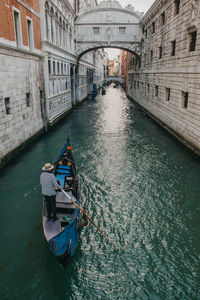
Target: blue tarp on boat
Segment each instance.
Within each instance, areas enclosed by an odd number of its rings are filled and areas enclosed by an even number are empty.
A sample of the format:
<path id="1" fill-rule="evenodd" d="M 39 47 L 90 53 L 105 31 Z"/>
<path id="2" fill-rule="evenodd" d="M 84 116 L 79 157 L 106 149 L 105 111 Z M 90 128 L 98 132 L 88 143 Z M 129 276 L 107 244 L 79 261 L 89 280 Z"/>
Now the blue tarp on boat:
<path id="1" fill-rule="evenodd" d="M 59 256 L 64 254 L 67 250 L 70 243 L 70 255 L 73 256 L 77 248 L 78 242 L 78 238 L 77 221 L 77 217 L 79 214 L 79 210 L 77 209 L 74 217 L 71 223 L 59 234 L 50 240 L 49 241 L 48 243 L 50 251 L 56 256 Z"/>

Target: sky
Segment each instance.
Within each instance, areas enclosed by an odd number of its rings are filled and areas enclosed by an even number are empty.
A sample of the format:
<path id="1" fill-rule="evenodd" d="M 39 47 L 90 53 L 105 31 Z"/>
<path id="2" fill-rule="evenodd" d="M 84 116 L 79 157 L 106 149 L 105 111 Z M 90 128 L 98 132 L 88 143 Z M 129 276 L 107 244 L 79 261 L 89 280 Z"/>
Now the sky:
<path id="1" fill-rule="evenodd" d="M 129 4 L 130 4 L 135 7 L 133 8 L 137 11 L 143 12 L 145 13 L 151 6 L 155 0 L 117 0 L 121 5 L 123 8 Z M 108 54 L 109 59 L 112 59 L 116 57 L 120 52 L 120 50 L 116 49 L 106 48 L 105 51 L 109 53 Z M 98 2 L 101 2 L 101 0 L 98 0 Z"/>

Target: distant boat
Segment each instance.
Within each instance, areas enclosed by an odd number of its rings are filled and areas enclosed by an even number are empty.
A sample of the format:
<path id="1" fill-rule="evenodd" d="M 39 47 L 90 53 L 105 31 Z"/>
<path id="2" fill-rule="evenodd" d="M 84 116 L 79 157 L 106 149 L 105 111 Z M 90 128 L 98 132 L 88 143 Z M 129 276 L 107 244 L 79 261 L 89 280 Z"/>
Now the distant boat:
<path id="1" fill-rule="evenodd" d="M 58 259 L 61 264 L 66 267 L 71 258 L 73 257 L 77 249 L 78 245 L 78 229 L 83 226 L 87 225 L 87 222 L 80 224 L 80 212 L 78 208 L 66 196 L 62 191 L 58 191 L 56 197 L 56 211 L 58 220 L 54 221 L 50 220 L 49 222 L 47 219 L 47 211 L 44 200 L 43 203 L 43 214 L 42 218 L 44 235 L 47 242 L 50 250 Z M 66 193 L 79 205 L 79 198 L 78 181 L 76 169 L 69 138 L 61 151 L 58 155 L 56 160 L 54 164 L 54 173 L 58 182 L 63 188 Z"/>

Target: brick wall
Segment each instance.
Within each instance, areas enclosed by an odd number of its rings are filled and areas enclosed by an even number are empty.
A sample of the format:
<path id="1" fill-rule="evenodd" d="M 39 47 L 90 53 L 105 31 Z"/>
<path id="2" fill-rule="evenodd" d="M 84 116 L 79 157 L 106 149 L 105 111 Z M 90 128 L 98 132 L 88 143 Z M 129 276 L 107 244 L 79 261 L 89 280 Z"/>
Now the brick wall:
<path id="1" fill-rule="evenodd" d="M 15 34 L 13 16 L 13 7 L 14 7 L 20 12 L 21 20 L 21 24 L 23 44 L 23 45 L 27 47 L 28 43 L 27 22 L 26 17 L 32 18 L 33 26 L 34 44 L 35 48 L 41 50 L 41 37 L 40 24 L 39 11 L 38 13 L 39 7 L 39 2 L 38 0 L 30 1 L 22 1 L 20 2 L 25 3 L 25 6 L 19 3 L 19 1 L 15 0 L 11 0 L 9 1 L 0 1 L 0 37 L 5 39 L 6 40 L 11 41 L 15 41 Z"/>

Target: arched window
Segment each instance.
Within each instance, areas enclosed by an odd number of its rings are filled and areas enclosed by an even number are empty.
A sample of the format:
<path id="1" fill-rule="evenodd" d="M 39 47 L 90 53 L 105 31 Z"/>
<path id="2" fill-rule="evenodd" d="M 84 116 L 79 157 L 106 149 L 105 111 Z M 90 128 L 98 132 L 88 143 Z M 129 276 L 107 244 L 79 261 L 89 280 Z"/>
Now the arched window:
<path id="1" fill-rule="evenodd" d="M 55 27 L 56 37 L 55 42 L 58 47 L 60 42 L 59 39 L 59 28 L 58 19 L 58 15 L 56 11 L 55 16 Z"/>
<path id="2" fill-rule="evenodd" d="M 54 11 L 52 7 L 51 6 L 50 13 L 50 19 L 51 33 L 51 41 L 53 44 L 54 40 L 54 33 L 55 35 L 54 30 L 54 24 L 53 26 L 54 20 Z"/>
<path id="3" fill-rule="evenodd" d="M 65 35 L 66 31 L 65 30 L 66 28 L 65 21 L 63 21 L 63 32 L 62 41 L 63 43 L 62 44 L 64 49 L 66 44 L 66 39 Z"/>
<path id="4" fill-rule="evenodd" d="M 46 33 L 46 38 L 49 42 L 50 37 L 49 36 L 49 28 L 50 30 L 49 25 L 50 25 L 49 22 L 49 6 L 47 1 L 45 4 L 45 19 Z"/>
<path id="5" fill-rule="evenodd" d="M 63 43 L 62 38 L 62 19 L 60 16 L 59 21 L 59 34 L 60 46 L 61 48 Z"/>

